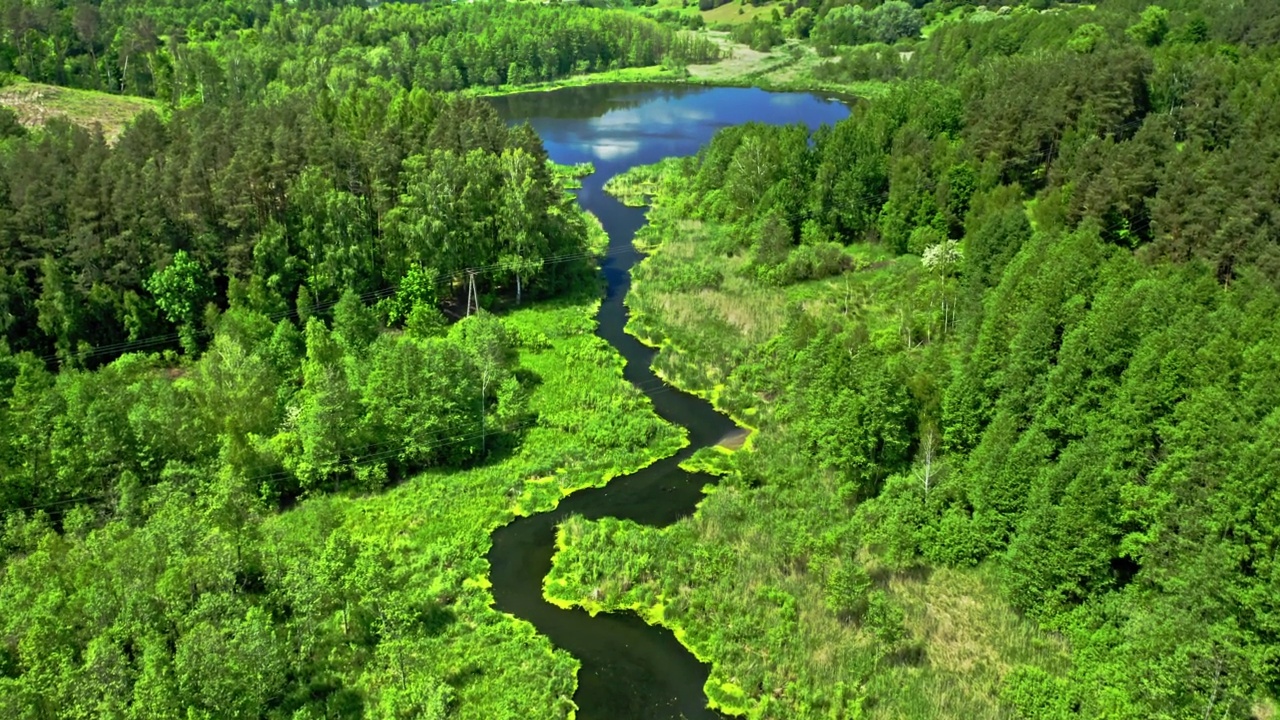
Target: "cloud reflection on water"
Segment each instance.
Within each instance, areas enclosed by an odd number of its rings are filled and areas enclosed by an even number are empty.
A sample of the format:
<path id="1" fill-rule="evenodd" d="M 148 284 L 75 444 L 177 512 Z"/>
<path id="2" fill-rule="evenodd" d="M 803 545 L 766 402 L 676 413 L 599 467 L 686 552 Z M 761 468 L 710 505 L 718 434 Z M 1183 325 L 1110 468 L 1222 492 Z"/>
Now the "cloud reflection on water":
<path id="1" fill-rule="evenodd" d="M 614 139 L 599 140 L 591 145 L 591 151 L 594 156 L 601 160 L 607 161 L 619 159 L 637 153 L 641 146 L 639 141 Z"/>
<path id="2" fill-rule="evenodd" d="M 636 107 L 630 107 L 611 110 L 598 117 L 590 119 L 586 123 L 594 137 L 590 145 L 592 156 L 603 161 L 612 161 L 622 159 L 639 152 L 642 144 L 637 138 L 677 138 L 688 134 L 688 127 L 715 121 L 715 115 L 711 111 L 678 103 L 659 101 Z"/>
<path id="3" fill-rule="evenodd" d="M 610 131 L 627 130 L 638 131 L 652 129 L 656 126 L 683 126 L 705 122 L 715 117 L 709 110 L 666 102 L 656 102 L 641 107 L 612 110 L 599 117 L 589 120 L 588 125 L 595 131 Z"/>

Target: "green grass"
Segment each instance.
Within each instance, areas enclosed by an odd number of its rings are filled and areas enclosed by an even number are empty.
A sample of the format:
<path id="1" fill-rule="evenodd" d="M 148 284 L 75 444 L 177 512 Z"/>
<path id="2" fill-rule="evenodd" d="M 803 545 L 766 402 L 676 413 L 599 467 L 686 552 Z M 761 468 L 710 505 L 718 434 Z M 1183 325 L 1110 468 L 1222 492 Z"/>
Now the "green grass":
<path id="1" fill-rule="evenodd" d="M 901 343 L 902 324 L 891 298 L 909 296 L 920 281 L 921 267 L 914 259 L 893 260 L 882 248 L 864 245 L 851 247 L 855 269 L 841 276 L 780 287 L 763 285 L 744 272 L 748 260 L 726 228 L 680 217 L 663 197 L 660 170 L 647 167 L 610 181 L 610 187 L 634 202 L 657 193 L 658 203 L 635 242 L 652 254 L 638 267 L 628 303 L 633 315 L 627 331 L 659 349 L 654 367 L 673 384 L 701 395 L 757 429 L 745 450 L 706 449 L 686 464 L 725 476 L 690 517 L 660 530 L 611 519 L 589 522 L 573 517 L 559 528 L 557 553 L 543 592 L 553 603 L 596 611 L 633 609 L 649 622 L 668 626 L 695 655 L 713 667 L 705 690 L 715 707 L 756 718 L 872 717 L 877 718 L 1007 718 L 1011 711 L 997 700 L 1002 680 L 1012 668 L 1026 664 L 1062 674 L 1068 662 L 1064 644 L 1017 615 L 1000 596 L 998 580 L 990 568 L 895 572 L 860 544 L 855 510 L 843 497 L 837 474 L 806 465 L 806 453 L 792 442 L 786 424 L 774 416 L 775 399 L 758 395 L 732 369 L 745 354 L 778 334 L 789 307 L 799 308 L 821 322 L 853 312 L 865 320 L 874 343 Z M 881 641 L 875 623 L 835 615 L 826 602 L 826 586 L 835 569 L 852 563 L 866 567 L 879 591 L 902 611 L 904 638 L 892 651 Z M 743 482 L 747 475 L 800 478 L 756 485 Z M 692 277 L 717 277 L 716 282 L 687 282 L 691 268 L 701 268 Z"/>
<path id="2" fill-rule="evenodd" d="M 454 619 L 435 633 L 416 633 L 396 645 L 399 660 L 386 666 L 408 674 L 410 687 L 424 677 L 453 687 L 455 706 L 451 717 L 485 720 L 501 717 L 571 717 L 577 660 L 555 647 L 526 623 L 493 610 L 485 558 L 492 530 L 518 516 L 549 510 L 573 490 L 599 485 L 672 453 L 686 442 L 683 431 L 658 419 L 647 399 L 621 377 L 622 357 L 593 333 L 596 301 L 587 299 L 520 309 L 503 319 L 524 341 L 519 367 L 541 379 L 529 400 L 539 417 L 513 455 L 493 464 L 464 471 L 424 473 L 383 494 L 360 497 L 318 497 L 268 521 L 267 532 L 292 539 L 302 553 L 318 553 L 325 544 L 313 528 L 335 521 L 359 548 L 379 548 L 388 561 L 384 571 L 422 593 L 448 598 Z M 344 684 L 365 693 L 401 684 L 379 675 L 375 661 L 358 677 L 343 677 Z M 344 659 L 361 648 L 341 646 L 328 649 L 337 669 L 360 666 Z M 372 693 L 368 703 L 375 706 L 380 699 Z"/>
<path id="3" fill-rule="evenodd" d="M 61 118 L 90 129 L 100 127 L 108 142 L 114 141 L 128 124 L 144 110 L 163 111 L 162 105 L 154 100 L 83 90 L 71 89 L 23 81 L 0 88 L 0 104 L 13 110 L 27 127 L 38 127 L 51 118 Z"/>
<path id="4" fill-rule="evenodd" d="M 767 19 L 775 7 L 781 8 L 779 3 L 769 3 L 755 7 L 749 3 L 741 4 L 736 0 L 735 1 L 701 13 L 708 27 L 717 24 L 728 24 L 732 25 L 746 23 L 757 17 L 762 16 Z"/>

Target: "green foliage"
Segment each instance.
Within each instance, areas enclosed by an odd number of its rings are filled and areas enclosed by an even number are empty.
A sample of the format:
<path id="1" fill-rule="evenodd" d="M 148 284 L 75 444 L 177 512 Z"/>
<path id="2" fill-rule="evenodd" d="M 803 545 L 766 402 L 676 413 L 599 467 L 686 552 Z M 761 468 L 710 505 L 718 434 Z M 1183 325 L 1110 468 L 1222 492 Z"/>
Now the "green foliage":
<path id="1" fill-rule="evenodd" d="M 754 17 L 750 22 L 735 25 L 731 32 L 731 36 L 734 41 L 744 44 L 757 51 L 766 52 L 784 41 L 782 31 L 778 23 L 769 21 L 759 17 Z"/>
<path id="2" fill-rule="evenodd" d="M 1204 36 L 1227 37 L 1229 22 L 1207 18 L 1184 41 L 1176 28 L 1195 3 L 1169 14 L 1137 8 L 996 15 L 939 26 L 894 73 L 938 77 L 899 83 L 802 148 L 783 130 L 748 126 L 723 130 L 693 159 L 628 174 L 654 203 L 639 242 L 654 253 L 636 270 L 632 331 L 660 348 L 655 364 L 671 381 L 703 394 L 754 428 L 750 445 L 715 464 L 723 479 L 695 518 L 659 532 L 600 524 L 568 525 L 547 593 L 564 602 L 600 608 L 638 607 L 672 628 L 713 665 L 708 697 L 761 718 L 841 713 L 813 700 L 809 688 L 836 686 L 829 667 L 843 662 L 843 678 L 866 678 L 866 704 L 885 717 L 1191 717 L 1265 714 L 1276 688 L 1275 647 L 1274 494 L 1275 383 L 1261 381 L 1276 368 L 1277 267 L 1267 202 L 1232 177 L 1271 177 L 1259 158 L 1272 152 L 1274 55 L 1240 46 L 1223 55 L 1202 47 Z M 1032 651 L 983 680 L 1000 703 L 964 707 L 908 663 L 917 651 L 940 663 L 953 649 L 922 625 L 903 583 L 880 564 L 907 573 L 967 573 L 986 577 L 1003 601 L 985 600 L 994 616 L 1014 610 L 1067 639 L 1071 661 Z M 783 273 L 793 257 L 836 240 L 854 271 L 810 281 Z M 784 641 L 791 606 L 803 617 L 828 616 L 829 646 L 810 636 Z M 733 578 L 760 578 L 747 600 L 724 579 L 680 559 L 687 554 Z M 642 556 L 646 571 L 611 583 L 609 568 Z M 1176 29 L 1133 37 L 1124 29 L 1163 18 Z M 704 267 L 720 272 L 713 287 L 688 281 Z M 755 641 L 733 633 L 743 624 L 768 629 Z M 1231 108 L 1211 121 L 1204 105 Z M 854 573 L 865 561 L 872 583 Z"/>
<path id="3" fill-rule="evenodd" d="M 816 19 L 814 11 L 810 8 L 806 7 L 799 7 L 790 17 L 792 33 L 795 37 L 803 39 L 809 38 L 816 24 Z"/>
<path id="4" fill-rule="evenodd" d="M 394 296 L 383 301 L 388 319 L 394 325 L 408 320 L 419 307 L 430 308 L 439 302 L 440 294 L 437 287 L 439 282 L 438 274 L 413 264 L 402 278 Z"/>
<path id="5" fill-rule="evenodd" d="M 766 49 L 810 22 L 819 47 L 863 44 L 823 68 L 824 79 L 900 80 L 834 128 L 726 128 L 695 157 L 627 173 L 610 187 L 656 204 L 638 242 L 655 251 L 637 270 L 631 330 L 658 347 L 657 369 L 754 427 L 746 450 L 711 449 L 722 483 L 693 516 L 659 532 L 612 520 L 565 522 L 547 596 L 593 610 L 636 608 L 711 661 L 710 700 L 751 717 L 1242 717 L 1265 714 L 1280 682 L 1275 528 L 1280 526 L 1276 213 L 1275 4 L 1178 3 L 1160 7 L 1124 2 L 1052 11 L 840 6 L 742 24 L 738 37 Z M 1 129 L 0 318 L 8 343 L 0 358 L 0 607 L 0 712 L 12 717 L 568 717 L 575 661 L 493 609 L 484 582 L 488 532 L 511 515 L 547 510 L 565 492 L 639 466 L 683 442 L 621 378 L 621 363 L 592 332 L 589 303 L 445 322 L 438 305 L 457 299 L 473 266 L 482 296 L 558 293 L 545 260 L 596 246 L 600 233 L 564 197 L 565 180 L 529 128 L 506 128 L 483 103 L 399 88 L 493 87 L 715 55 L 706 42 L 629 14 L 574 6 L 184 7 L 14 6 L 0 37 L 0 71 L 164 98 L 176 108 L 167 120 L 145 113 L 114 143 L 56 120 L 33 134 Z M 187 353 L 110 357 L 168 332 L 176 325 Z"/>
<path id="6" fill-rule="evenodd" d="M 384 83 L 398 87 L 450 91 L 471 87 L 540 82 L 582 73 L 661 64 L 666 59 L 681 64 L 718 59 L 718 47 L 705 38 L 682 33 L 637 14 L 575 5 L 539 6 L 523 3 L 487 3 L 456 5 L 397 3 L 367 4 L 340 0 L 291 5 L 237 1 L 227 5 L 216 3 L 77 4 L 17 2 L 12 9 L 16 21 L 0 32 L 0 69 L 16 71 L 30 80 L 161 99 L 176 106 L 271 98 L 274 84 L 343 93 Z"/>
<path id="7" fill-rule="evenodd" d="M 903 0 L 890 0 L 868 11 L 859 5 L 853 4 L 836 6 L 826 12 L 813 30 L 814 42 L 827 46 L 854 45 L 874 42 L 892 44 L 902 39 L 913 39 L 919 36 L 923 25 L 919 12 Z"/>
<path id="8" fill-rule="evenodd" d="M 855 562 L 841 562 L 828 570 L 824 591 L 824 599 L 827 609 L 841 618 L 859 620 L 868 612 L 871 581 L 865 570 Z"/>
<path id="9" fill-rule="evenodd" d="M 17 114 L 12 110 L 8 108 L 0 108 L 0 141 L 12 138 L 17 138 L 25 136 L 27 132 L 25 128 L 20 124 Z"/>
<path id="10" fill-rule="evenodd" d="M 1106 29 L 1096 23 L 1086 23 L 1075 30 L 1067 44 L 1068 48 L 1074 52 L 1084 54 L 1092 53 L 1107 38 Z"/>
<path id="11" fill-rule="evenodd" d="M 188 353 L 196 352 L 194 329 L 197 314 L 209 296 L 207 272 L 183 250 L 179 250 L 167 266 L 155 272 L 143 285 L 154 298 L 156 305 L 163 311 L 171 322 L 179 326 L 183 334 L 183 344 Z"/>
<path id="12" fill-rule="evenodd" d="M 376 88 L 346 95 L 286 93 L 276 103 L 251 105 L 246 111 L 205 108 L 177 111 L 167 124 L 150 115 L 131 126 L 114 146 L 70 126 L 19 142 L 0 159 L 14 192 L 4 194 L 5 248 L 16 274 L 5 276 L 8 339 L 12 348 L 97 363 L 116 355 L 125 336 L 150 345 L 176 325 L 185 348 L 193 353 L 208 301 L 223 309 L 234 299 L 270 315 L 295 309 L 301 319 L 329 313 L 347 289 L 363 297 L 386 297 L 390 288 L 401 287 L 385 308 L 391 324 L 402 325 L 416 304 L 451 300 L 469 267 L 499 267 L 476 277 L 480 295 L 514 291 L 526 298 L 544 297 L 562 289 L 545 274 L 543 258 L 583 252 L 591 230 L 545 166 L 545 149 L 528 128 L 506 128 L 486 101 Z M 575 273 L 559 273 L 560 285 Z"/>
<path id="13" fill-rule="evenodd" d="M 380 329 L 375 314 L 364 304 L 356 293 L 348 288 L 333 309 L 333 330 L 335 336 L 348 352 L 357 352 L 369 346 L 378 337 Z"/>
<path id="14" fill-rule="evenodd" d="M 1163 41 L 1169 30 L 1169 10 L 1154 4 L 1144 10 L 1139 21 L 1126 29 L 1126 34 L 1135 41 L 1150 47 L 1158 46 Z"/>
<path id="15" fill-rule="evenodd" d="M 592 333 L 596 303 L 578 298 L 497 318 L 474 316 L 427 340 L 382 333 L 358 348 L 348 320 L 368 317 L 347 296 L 331 330 L 313 316 L 302 339 L 294 325 L 236 307 L 221 317 L 206 354 L 175 372 L 157 356 L 127 355 L 95 372 L 65 370 L 55 377 L 27 354 L 0 361 L 6 383 L 3 503 L 0 644 L 0 706 L 14 717 L 134 714 L 147 717 L 503 717 L 506 713 L 561 718 L 571 715 L 576 661 L 520 623 L 492 610 L 484 559 L 490 532 L 514 513 L 548 510 L 565 492 L 640 466 L 680 446 L 681 434 L 655 417 L 646 400 L 622 378 L 622 360 Z M 317 490 L 282 513 L 261 498 L 309 482 Z M 488 416 L 489 463 L 477 462 L 482 442 L 475 418 L 481 405 Z M 289 447 L 305 477 L 295 479 L 268 451 Z M 375 494 L 379 466 L 398 486 Z M 262 449 L 258 437 L 294 433 L 293 445 L 274 438 Z M 324 494 L 334 476 L 349 493 Z"/>

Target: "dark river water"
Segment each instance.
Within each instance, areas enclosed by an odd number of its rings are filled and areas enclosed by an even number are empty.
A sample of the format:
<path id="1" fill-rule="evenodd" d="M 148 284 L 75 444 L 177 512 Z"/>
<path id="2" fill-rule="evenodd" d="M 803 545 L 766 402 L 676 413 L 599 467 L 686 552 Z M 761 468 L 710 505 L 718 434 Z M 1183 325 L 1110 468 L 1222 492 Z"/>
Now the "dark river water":
<path id="1" fill-rule="evenodd" d="M 626 359 L 625 378 L 647 392 L 659 416 L 688 430 L 691 444 L 675 455 L 633 474 L 611 480 L 606 487 L 578 492 L 564 499 L 554 511 L 518 519 L 494 532 L 489 558 L 496 608 L 531 622 L 541 634 L 582 661 L 576 696 L 579 720 L 664 720 L 668 718 L 720 718 L 707 707 L 703 687 L 709 672 L 665 628 L 650 626 L 633 613 L 588 615 L 584 610 L 563 610 L 543 600 L 541 583 L 551 567 L 556 525 L 573 513 L 592 519 L 611 516 L 655 526 L 665 526 L 693 512 L 710 477 L 682 471 L 677 465 L 699 448 L 714 444 L 736 430 L 734 424 L 703 400 L 663 385 L 650 368 L 654 352 L 624 332 L 631 267 L 642 257 L 631 245 L 635 231 L 644 224 L 644 210 L 626 207 L 602 191 L 605 180 L 636 165 L 649 164 L 670 156 L 694 154 L 720 128 L 752 121 L 780 124 L 803 122 L 811 128 L 838 121 L 850 114 L 846 103 L 805 93 L 771 93 L 756 89 L 633 84 L 596 86 L 493 98 L 498 113 L 509 122 L 528 121 L 540 135 L 553 161 L 564 163 L 594 162 L 596 169 L 577 194 L 581 205 L 599 218 L 610 238 L 610 252 L 601 265 L 608 287 L 599 311 L 597 332 Z"/>

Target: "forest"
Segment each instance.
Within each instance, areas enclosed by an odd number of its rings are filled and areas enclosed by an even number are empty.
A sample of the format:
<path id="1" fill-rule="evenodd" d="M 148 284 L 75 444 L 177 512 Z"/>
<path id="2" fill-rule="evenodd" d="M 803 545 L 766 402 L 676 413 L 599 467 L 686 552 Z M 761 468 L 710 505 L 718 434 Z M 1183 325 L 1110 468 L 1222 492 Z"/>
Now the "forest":
<path id="1" fill-rule="evenodd" d="M 1280 230 L 1275 223 L 1277 54 L 1261 23 L 1244 25 L 1233 11 L 1185 2 L 1165 7 L 1012 15 L 1006 21 L 943 24 L 893 71 L 894 82 L 830 130 L 750 125 L 724 129 L 696 156 L 638 168 L 609 182 L 612 192 L 631 204 L 650 203 L 649 222 L 635 242 L 653 255 L 635 271 L 631 331 L 661 349 L 656 364 L 670 382 L 698 391 L 755 431 L 749 451 L 705 454 L 694 463 L 724 476 L 695 516 L 662 531 L 611 520 L 565 524 L 548 593 L 591 608 L 649 607 L 714 666 L 707 697 L 727 710 L 753 717 L 1271 717 L 1280 683 L 1279 456 L 1276 451 L 1280 401 Z M 939 625 L 930 608 L 974 576 L 1042 633 L 980 615 L 975 635 L 1010 667 L 984 669 L 949 656 L 965 634 Z M 872 46 L 851 47 L 827 72 L 855 74 Z"/>
<path id="2" fill-rule="evenodd" d="M 1274 718 L 1280 704 L 1280 113 L 1280 4 L 1205 0 L 847 2 L 737 3 L 740 21 L 699 30 L 724 3 L 429 3 L 2 0 L 0 84 L 35 83 L 155 101 L 116 136 L 60 118 L 34 126 L 0 106 L 0 710 L 11 718 L 573 718 L 578 660 L 492 604 L 486 556 L 493 528 L 670 455 L 688 442 L 623 375 L 622 357 L 594 333 L 604 231 L 569 192 L 591 168 L 556 166 L 530 125 L 507 125 L 479 94 L 641 68 L 672 70 L 775 49 L 790 85 L 857 92 L 851 118 L 826 128 L 742 124 L 722 129 L 698 154 L 633 169 L 605 186 L 630 205 L 648 205 L 627 330 L 658 350 L 654 366 L 669 384 L 702 395 L 752 433 L 743 449 L 701 449 L 685 465 L 720 476 L 694 514 L 662 530 L 615 519 L 564 521 L 544 594 L 558 605 L 631 610 L 668 627 L 712 670 L 705 696 L 721 712 L 753 718 Z"/>
<path id="3" fill-rule="evenodd" d="M 7 19 L 0 38 L 0 69 L 41 82 L 159 98 L 176 105 L 252 102 L 273 98 L 280 91 L 301 87 L 338 92 L 374 85 L 444 91 L 551 80 L 573 74 L 659 64 L 703 61 L 719 57 L 712 42 L 621 11 L 602 11 L 570 5 L 543 8 L 524 3 L 386 3 L 369 10 L 363 2 L 239 3 L 33 3 L 11 0 L 4 11 Z"/>
<path id="4" fill-rule="evenodd" d="M 13 5 L 6 6 L 2 62 L 25 79 L 160 99 L 110 141 L 97 129 L 58 119 L 30 129 L 0 109 L 0 233 L 3 237 L 0 531 L 0 713 L 7 717 L 383 717 L 388 718 L 564 716 L 571 711 L 576 661 L 522 624 L 490 609 L 484 555 L 492 528 L 669 452 L 683 442 L 621 378 L 621 362 L 592 332 L 597 290 L 590 259 L 605 243 L 600 226 L 564 192 L 585 169 L 554 166 L 531 128 L 505 125 L 486 101 L 445 91 L 480 82 L 479 57 L 535 79 L 658 61 L 692 46 L 658 24 L 619 13 L 493 5 L 457 9 L 389 5 L 367 24 L 361 8 L 301 7 L 164 4 Z M 443 45 L 463 28 L 485 26 L 491 39 L 467 50 Z M 409 34 L 418 53 L 387 63 L 389 40 Z M 419 82 L 448 54 L 447 83 Z"/>

